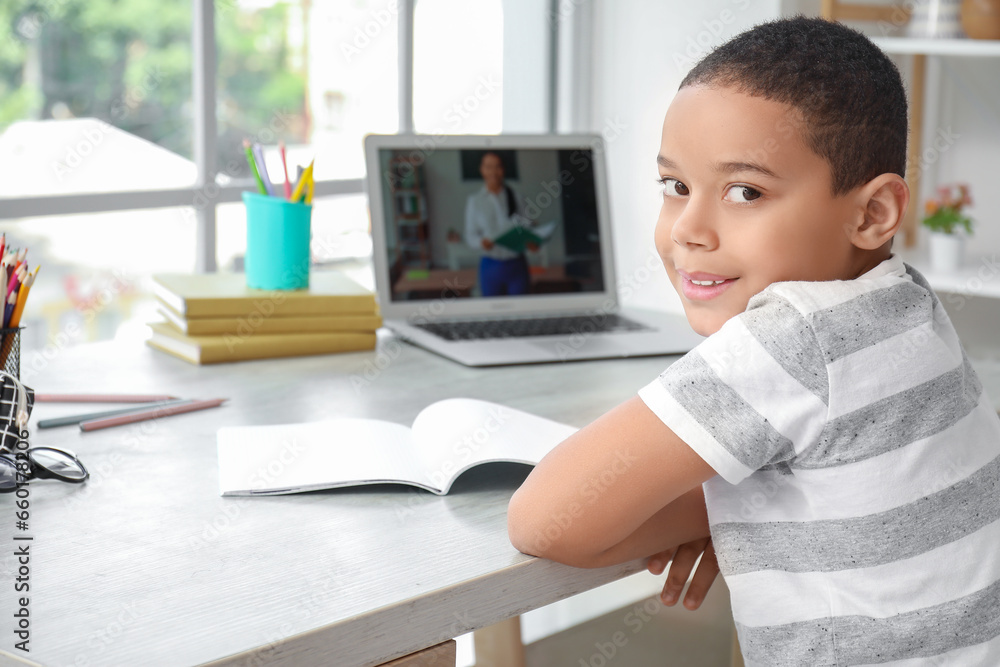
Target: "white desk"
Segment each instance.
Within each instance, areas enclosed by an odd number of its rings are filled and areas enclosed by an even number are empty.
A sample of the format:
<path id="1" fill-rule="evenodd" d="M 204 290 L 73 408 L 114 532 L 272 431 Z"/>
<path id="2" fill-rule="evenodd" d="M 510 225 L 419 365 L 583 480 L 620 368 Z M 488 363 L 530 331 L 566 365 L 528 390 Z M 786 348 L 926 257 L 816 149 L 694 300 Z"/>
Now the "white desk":
<path id="1" fill-rule="evenodd" d="M 37 404 L 31 420 L 32 445 L 51 444 L 75 450 L 93 474 L 83 487 L 46 480 L 31 483 L 31 541 L 31 653 L 21 655 L 8 628 L 0 636 L 0 664 L 81 665 L 376 665 L 636 572 L 640 562 L 599 570 L 580 570 L 524 556 L 511 547 L 506 536 L 506 502 L 526 472 L 522 469 L 467 474 L 448 497 L 388 486 L 263 498 L 221 498 L 217 490 L 216 430 L 223 425 L 288 423 L 351 415 L 409 423 L 422 406 L 453 395 L 485 398 L 580 426 L 631 395 L 671 361 L 666 357 L 482 369 L 463 367 L 386 338 L 375 352 L 197 367 L 141 346 L 126 349 L 109 342 L 61 350 L 39 371 L 33 371 L 31 354 L 22 363 L 22 380 L 40 393 L 87 392 L 173 393 L 187 397 L 227 397 L 232 400 L 220 408 L 89 433 L 71 427 L 37 430 L 37 419 L 90 410 L 88 405 Z M 1 498 L 0 614 L 9 621 L 14 610 L 13 497 Z"/>

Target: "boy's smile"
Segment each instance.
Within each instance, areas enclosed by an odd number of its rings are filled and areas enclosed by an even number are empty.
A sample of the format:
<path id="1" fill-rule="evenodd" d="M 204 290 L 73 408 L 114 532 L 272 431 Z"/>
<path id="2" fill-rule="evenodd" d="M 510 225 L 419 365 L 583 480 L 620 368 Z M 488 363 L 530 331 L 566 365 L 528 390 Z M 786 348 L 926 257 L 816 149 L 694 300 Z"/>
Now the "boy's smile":
<path id="1" fill-rule="evenodd" d="M 869 268 L 870 258 L 852 244 L 850 232 L 865 215 L 853 191 L 834 198 L 830 165 L 804 142 L 802 116 L 790 106 L 722 87 L 688 86 L 678 92 L 666 114 L 658 163 L 663 200 L 655 235 L 657 249 L 694 330 L 703 335 L 711 335 L 732 317 L 744 311 L 750 298 L 774 282 L 794 280 L 818 281 L 854 278 Z"/>

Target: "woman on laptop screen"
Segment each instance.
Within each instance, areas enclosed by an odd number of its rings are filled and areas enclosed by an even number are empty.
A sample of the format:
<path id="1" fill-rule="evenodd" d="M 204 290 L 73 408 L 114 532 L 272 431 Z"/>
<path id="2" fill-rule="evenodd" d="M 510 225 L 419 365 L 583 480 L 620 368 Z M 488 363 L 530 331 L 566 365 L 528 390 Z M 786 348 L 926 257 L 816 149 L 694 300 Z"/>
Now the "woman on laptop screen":
<path id="1" fill-rule="evenodd" d="M 523 253 L 496 239 L 508 238 L 507 234 L 516 227 L 528 227 L 532 222 L 522 214 L 524 207 L 518 196 L 510 186 L 504 182 L 504 165 L 501 157 L 497 152 L 487 151 L 482 154 L 479 170 L 484 182 L 483 188 L 470 196 L 467 201 L 465 220 L 465 240 L 469 246 L 482 252 L 479 267 L 479 283 L 482 296 L 514 295 L 528 293 L 530 282 L 528 263 Z M 537 246 L 530 242 L 523 244 L 529 250 L 537 250 Z"/>

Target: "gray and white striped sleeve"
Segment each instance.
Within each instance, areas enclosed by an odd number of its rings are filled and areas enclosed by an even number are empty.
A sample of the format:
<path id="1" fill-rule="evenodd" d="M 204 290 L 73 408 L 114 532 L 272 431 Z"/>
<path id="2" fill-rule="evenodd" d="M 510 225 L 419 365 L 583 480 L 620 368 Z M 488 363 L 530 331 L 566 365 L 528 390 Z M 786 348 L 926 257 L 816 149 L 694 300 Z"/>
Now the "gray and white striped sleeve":
<path id="1" fill-rule="evenodd" d="M 826 364 L 811 326 L 797 309 L 780 296 L 766 290 L 752 300 L 747 311 L 729 320 L 721 329 L 668 368 L 658 378 L 639 391 L 640 398 L 669 427 L 726 480 L 734 485 L 764 466 L 789 460 L 816 441 L 827 419 L 829 388 Z"/>

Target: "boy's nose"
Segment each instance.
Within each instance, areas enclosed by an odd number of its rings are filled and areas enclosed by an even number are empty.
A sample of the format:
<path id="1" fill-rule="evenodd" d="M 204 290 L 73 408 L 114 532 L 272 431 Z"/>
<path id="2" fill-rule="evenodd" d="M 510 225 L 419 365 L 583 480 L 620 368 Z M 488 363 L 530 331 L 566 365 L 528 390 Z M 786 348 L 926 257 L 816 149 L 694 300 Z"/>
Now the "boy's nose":
<path id="1" fill-rule="evenodd" d="M 675 220 L 671 230 L 671 240 L 677 245 L 691 249 L 699 248 L 709 250 L 715 249 L 718 245 L 718 235 L 714 226 L 711 212 L 704 202 L 697 201 L 693 196 L 688 201 L 682 212 Z"/>

